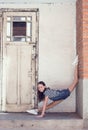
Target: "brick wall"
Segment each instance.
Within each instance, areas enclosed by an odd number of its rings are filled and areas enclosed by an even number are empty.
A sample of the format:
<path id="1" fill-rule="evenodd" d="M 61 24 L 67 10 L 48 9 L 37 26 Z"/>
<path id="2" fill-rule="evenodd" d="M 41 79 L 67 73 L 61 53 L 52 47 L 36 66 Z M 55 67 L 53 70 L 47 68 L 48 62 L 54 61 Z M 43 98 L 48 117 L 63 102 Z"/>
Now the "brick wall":
<path id="1" fill-rule="evenodd" d="M 77 16 L 76 20 L 77 24 L 76 23 L 77 27 L 77 49 L 79 57 L 79 78 L 88 78 L 88 0 L 77 0 L 77 5 L 76 7 L 77 11 L 76 11 L 77 13 L 76 18 Z"/>

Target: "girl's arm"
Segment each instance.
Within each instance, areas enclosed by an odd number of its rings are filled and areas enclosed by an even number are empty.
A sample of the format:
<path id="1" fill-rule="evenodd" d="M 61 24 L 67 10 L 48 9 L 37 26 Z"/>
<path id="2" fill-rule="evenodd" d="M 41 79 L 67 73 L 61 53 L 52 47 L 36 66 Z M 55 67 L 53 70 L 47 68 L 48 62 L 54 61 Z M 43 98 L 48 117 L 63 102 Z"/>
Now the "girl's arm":
<path id="1" fill-rule="evenodd" d="M 48 96 L 46 96 L 44 101 L 42 110 L 41 115 L 37 116 L 39 117 L 43 117 L 45 113 L 46 107 L 48 100 Z"/>

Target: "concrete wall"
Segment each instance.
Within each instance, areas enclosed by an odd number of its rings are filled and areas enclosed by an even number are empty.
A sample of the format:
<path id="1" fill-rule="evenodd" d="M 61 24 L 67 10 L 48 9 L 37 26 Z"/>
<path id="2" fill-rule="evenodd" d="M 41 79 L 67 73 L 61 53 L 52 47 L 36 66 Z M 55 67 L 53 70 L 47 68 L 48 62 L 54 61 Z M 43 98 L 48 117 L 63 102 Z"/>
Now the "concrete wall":
<path id="1" fill-rule="evenodd" d="M 83 89 L 83 117 L 86 117 L 88 120 L 88 79 L 84 79 L 83 82 L 83 86 L 85 86 Z"/>
<path id="2" fill-rule="evenodd" d="M 81 117 L 86 118 L 88 119 L 88 79 L 80 79 L 79 82 L 77 89 L 77 111 Z"/>
<path id="3" fill-rule="evenodd" d="M 77 112 L 82 118 L 83 116 L 83 81 L 84 80 L 80 79 L 77 87 L 77 95 L 76 93 L 77 102 L 76 109 L 77 107 Z"/>
<path id="4" fill-rule="evenodd" d="M 67 3 L 66 2 L 55 4 L 19 4 L 21 5 L 15 4 L 0 4 L 0 7 L 3 8 L 16 8 L 14 7 L 23 8 L 39 8 L 39 80 L 42 80 L 46 82 L 47 86 L 51 87 L 52 88 L 57 88 L 59 89 L 66 88 L 71 84 L 73 79 L 74 69 L 72 65 L 73 60 L 75 56 L 75 48 L 76 42 L 75 38 L 76 33 L 75 28 L 76 30 L 76 26 L 75 22 L 76 18 L 75 10 L 76 12 L 75 6 L 75 2 L 71 2 L 71 1 Z M 58 107 L 56 107 L 49 111 L 74 112 L 76 108 L 76 104 L 75 100 L 76 98 L 75 91 L 74 91 L 71 96 Z"/>

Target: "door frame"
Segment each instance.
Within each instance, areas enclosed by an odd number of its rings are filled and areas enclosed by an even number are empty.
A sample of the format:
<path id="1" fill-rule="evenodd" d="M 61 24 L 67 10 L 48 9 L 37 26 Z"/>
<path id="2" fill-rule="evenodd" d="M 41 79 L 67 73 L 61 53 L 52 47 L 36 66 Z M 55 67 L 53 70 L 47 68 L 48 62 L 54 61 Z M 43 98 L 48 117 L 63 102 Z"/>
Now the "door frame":
<path id="1" fill-rule="evenodd" d="M 37 108 L 38 107 L 37 94 L 37 89 L 36 85 L 37 87 L 38 77 L 38 65 L 39 57 L 38 59 L 39 55 L 39 9 L 35 8 L 37 9 L 33 8 L 35 9 L 16 9 L 12 8 L 14 9 L 4 8 L 6 9 L 0 9 L 0 11 L 2 15 L 2 32 L 1 36 L 3 37 L 3 13 L 5 12 L 9 13 L 7 12 L 30 12 L 28 13 L 33 12 L 37 13 L 36 14 L 36 38 L 34 47 L 35 49 L 35 82 L 33 79 L 32 84 L 35 84 L 31 87 L 33 87 L 34 94 L 34 98 L 32 102 L 33 104 L 34 102 L 34 108 Z M 4 61 L 3 56 L 3 38 L 1 38 L 1 64 L 2 68 L 1 66 L 2 73 L 1 86 L 2 89 L 1 90 L 2 95 L 1 96 L 1 111 L 5 111 L 5 99 L 6 101 L 5 96 L 5 92 L 6 90 L 3 91 L 3 59 Z"/>

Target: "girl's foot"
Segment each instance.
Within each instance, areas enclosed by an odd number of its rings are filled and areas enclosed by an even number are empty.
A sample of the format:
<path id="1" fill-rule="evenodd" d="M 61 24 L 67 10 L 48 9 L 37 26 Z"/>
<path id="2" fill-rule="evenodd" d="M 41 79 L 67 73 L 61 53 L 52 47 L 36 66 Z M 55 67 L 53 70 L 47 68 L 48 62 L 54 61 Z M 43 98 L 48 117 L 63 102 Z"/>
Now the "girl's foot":
<path id="1" fill-rule="evenodd" d="M 78 55 L 77 55 L 74 60 L 72 64 L 74 66 L 78 65 Z"/>
<path id="2" fill-rule="evenodd" d="M 32 109 L 30 110 L 26 110 L 26 112 L 30 113 L 28 114 L 38 115 L 38 109 Z"/>

